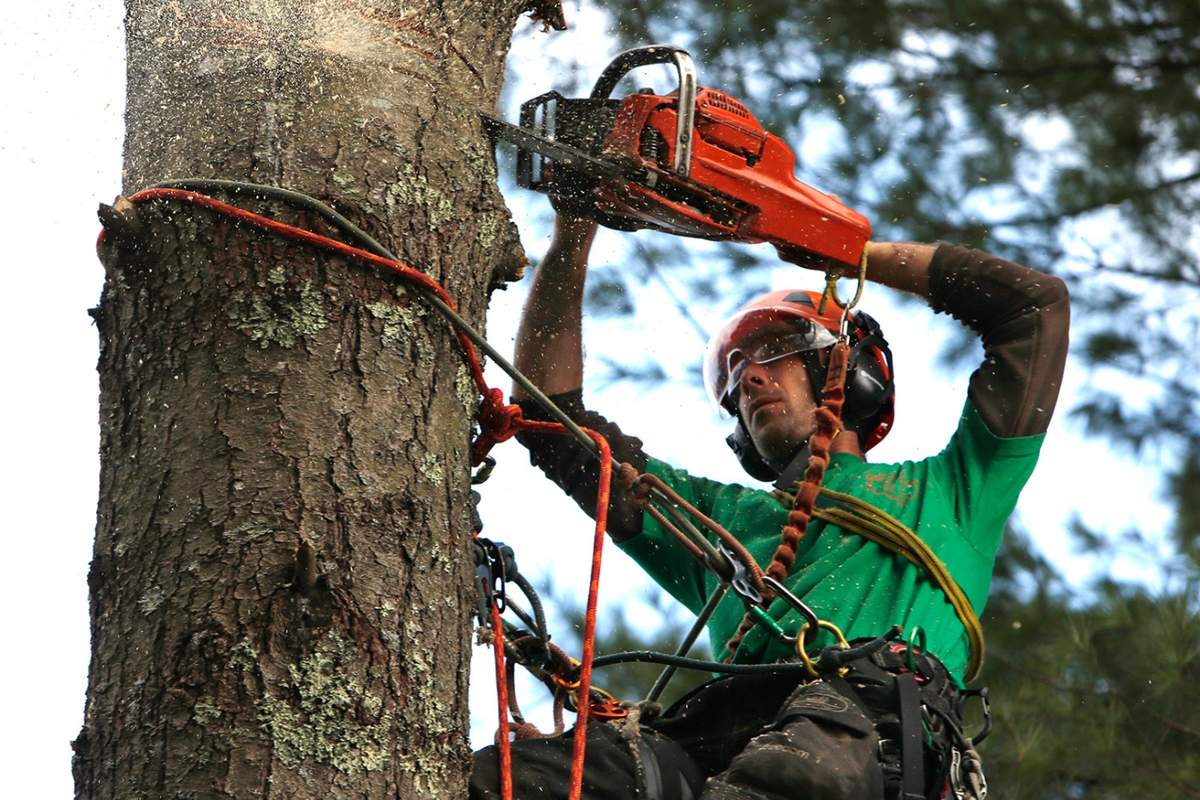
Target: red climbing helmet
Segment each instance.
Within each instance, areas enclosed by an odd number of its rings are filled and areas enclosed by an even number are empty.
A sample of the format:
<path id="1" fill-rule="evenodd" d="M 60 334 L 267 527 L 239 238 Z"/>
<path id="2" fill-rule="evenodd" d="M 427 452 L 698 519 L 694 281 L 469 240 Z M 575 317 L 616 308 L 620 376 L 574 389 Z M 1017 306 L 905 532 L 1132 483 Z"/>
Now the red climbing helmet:
<path id="1" fill-rule="evenodd" d="M 800 290 L 783 290 L 766 293 L 752 300 L 735 313 L 709 341 L 704 362 L 704 382 L 712 398 L 730 413 L 737 415 L 735 395 L 741 371 L 747 363 L 766 363 L 797 353 L 804 359 L 810 382 L 818 396 L 825 381 L 826 354 L 836 341 L 842 311 L 830 300 L 822 313 L 818 312 L 822 293 Z M 894 420 L 894 388 L 891 352 L 877 322 L 864 312 L 851 311 L 849 315 L 850 355 L 843 412 L 843 426 L 859 431 L 864 451 L 870 450 L 886 436 Z"/>

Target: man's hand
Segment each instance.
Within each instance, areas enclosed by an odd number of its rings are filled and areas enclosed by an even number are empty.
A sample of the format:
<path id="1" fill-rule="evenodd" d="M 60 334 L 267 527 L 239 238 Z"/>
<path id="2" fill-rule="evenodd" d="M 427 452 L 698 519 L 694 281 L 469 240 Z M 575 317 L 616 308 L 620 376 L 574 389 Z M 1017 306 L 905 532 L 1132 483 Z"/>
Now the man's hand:
<path id="1" fill-rule="evenodd" d="M 928 298 L 928 268 L 937 246 L 917 243 L 870 242 L 866 246 L 868 264 L 866 279 Z M 858 268 L 813 253 L 798 247 L 786 245 L 774 245 L 781 259 L 806 269 L 827 273 L 832 268 L 839 270 L 842 277 L 857 278 Z"/>
<path id="2" fill-rule="evenodd" d="M 836 264 L 833 260 L 796 246 L 790 245 L 774 244 L 781 260 L 808 269 L 827 272 L 831 265 Z M 845 265 L 838 265 L 845 269 Z"/>

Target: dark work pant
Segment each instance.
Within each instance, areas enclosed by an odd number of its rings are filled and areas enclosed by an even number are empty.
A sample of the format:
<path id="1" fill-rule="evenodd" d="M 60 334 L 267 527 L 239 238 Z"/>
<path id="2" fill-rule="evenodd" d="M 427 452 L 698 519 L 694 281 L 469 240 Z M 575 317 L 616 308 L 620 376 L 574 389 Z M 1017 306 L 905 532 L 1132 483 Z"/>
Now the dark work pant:
<path id="1" fill-rule="evenodd" d="M 878 800 L 883 797 L 883 785 L 877 753 L 878 737 L 873 724 L 849 701 L 824 683 L 801 685 L 795 675 L 724 677 L 700 687 L 631 739 L 610 723 L 590 723 L 583 796 L 589 800 L 816 800 Z M 568 733 L 554 739 L 518 741 L 513 746 L 515 800 L 566 798 L 569 781 L 572 736 Z M 492 746 L 476 753 L 471 783 L 471 800 L 494 800 L 500 797 L 496 749 Z"/>
<path id="2" fill-rule="evenodd" d="M 589 800 L 695 800 L 705 777 L 678 744 L 645 726 L 640 727 L 636 736 L 625 735 L 617 725 L 604 722 L 590 722 L 588 732 L 583 781 L 583 797 Z M 569 793 L 573 743 L 573 730 L 552 738 L 524 740 L 513 743 L 513 797 L 517 800 L 565 800 Z M 475 753 L 469 792 L 470 800 L 496 800 L 500 798 L 497 747 L 490 746 Z"/>

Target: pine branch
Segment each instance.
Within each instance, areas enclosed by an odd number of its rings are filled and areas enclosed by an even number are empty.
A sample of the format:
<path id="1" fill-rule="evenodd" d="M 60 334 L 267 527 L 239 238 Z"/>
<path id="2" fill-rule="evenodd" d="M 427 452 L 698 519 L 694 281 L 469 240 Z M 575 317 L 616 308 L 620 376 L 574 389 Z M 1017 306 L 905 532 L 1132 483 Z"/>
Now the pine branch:
<path id="1" fill-rule="evenodd" d="M 1168 727 L 1176 731 L 1193 737 L 1200 738 L 1200 731 L 1189 727 L 1166 717 L 1150 709 L 1146 708 L 1150 715 Z"/>

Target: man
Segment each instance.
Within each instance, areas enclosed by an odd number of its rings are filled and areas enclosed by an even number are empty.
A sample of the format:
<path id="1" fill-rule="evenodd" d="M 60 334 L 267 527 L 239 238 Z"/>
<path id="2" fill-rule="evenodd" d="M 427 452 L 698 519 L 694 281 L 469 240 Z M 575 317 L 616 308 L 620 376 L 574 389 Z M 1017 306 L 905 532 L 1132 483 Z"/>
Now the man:
<path id="1" fill-rule="evenodd" d="M 935 311 L 950 313 L 981 336 L 986 358 L 972 376 L 961 420 L 949 443 L 936 456 L 893 464 L 869 464 L 863 457 L 890 429 L 893 411 L 890 352 L 877 325 L 864 314 L 851 316 L 851 363 L 841 430 L 834 435 L 824 489 L 912 530 L 948 571 L 954 586 L 940 585 L 917 565 L 820 514 L 812 520 L 785 570 L 787 587 L 852 640 L 877 636 L 894 625 L 923 632 L 916 648 L 893 644 L 845 676 L 810 682 L 797 674 L 725 677 L 705 685 L 644 728 L 634 747 L 607 723 L 591 724 L 584 797 L 740 800 L 788 798 L 936 798 L 963 783 L 961 757 L 975 755 L 959 729 L 957 696 L 986 597 L 1003 528 L 1033 467 L 1057 397 L 1067 346 L 1068 298 L 1061 280 L 955 245 L 869 243 L 868 279 L 924 298 Z M 643 454 L 640 443 L 582 405 L 582 297 L 594 222 L 560 213 L 550 250 L 536 273 L 516 342 L 516 365 L 579 422 L 608 436 L 616 458 L 658 477 L 737 536 L 764 568 L 777 548 L 797 478 L 801 478 L 838 317 L 836 309 L 818 310 L 815 293 L 778 291 L 749 304 L 714 337 L 706 356 L 706 381 L 714 398 L 737 418 L 731 443 L 748 472 L 784 491 L 770 492 L 708 481 Z M 696 612 L 717 583 L 630 499 L 616 492 L 610 508 L 609 533 L 657 582 Z M 597 466 L 581 447 L 561 437 L 524 436 L 533 461 L 588 510 L 594 502 Z M 746 609 L 731 595 L 719 605 L 708 626 L 714 654 L 744 663 L 770 663 L 796 654 L 759 627 L 731 640 Z M 569 760 L 569 744 L 560 739 L 516 743 L 513 765 L 517 797 L 553 795 Z M 489 749 L 477 754 L 472 797 L 495 797 L 495 754 Z M 768 611 L 786 631 L 797 632 L 803 619 L 781 599 Z M 528 417 L 542 415 L 516 391 Z M 949 601 L 954 590 L 964 598 L 957 607 Z"/>

